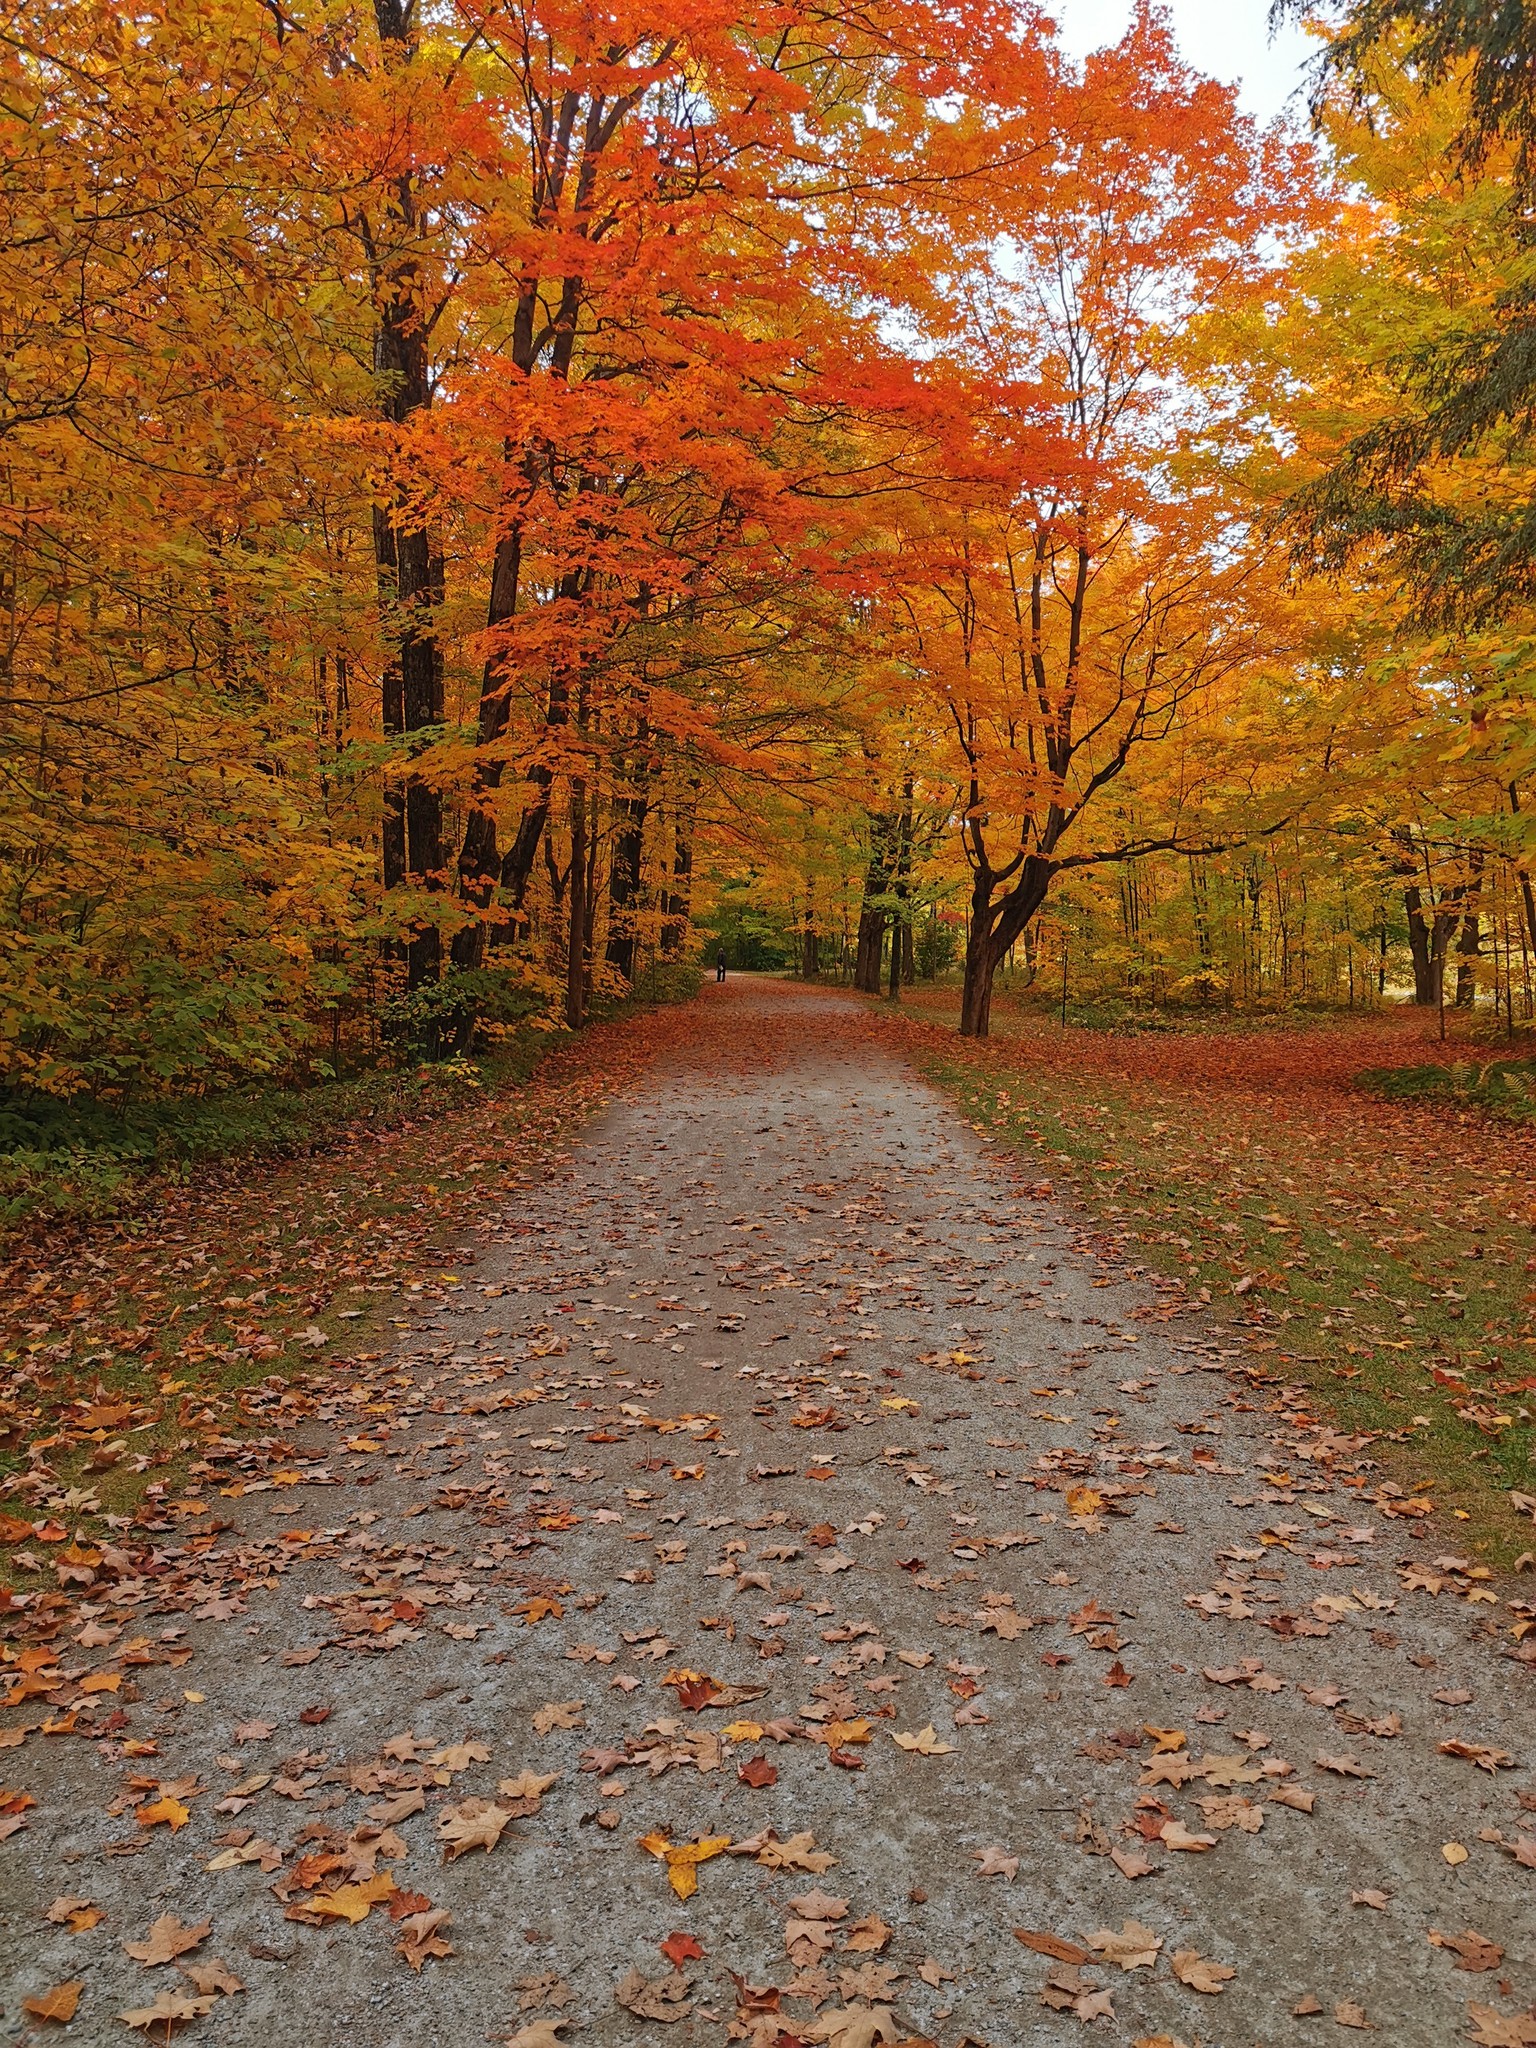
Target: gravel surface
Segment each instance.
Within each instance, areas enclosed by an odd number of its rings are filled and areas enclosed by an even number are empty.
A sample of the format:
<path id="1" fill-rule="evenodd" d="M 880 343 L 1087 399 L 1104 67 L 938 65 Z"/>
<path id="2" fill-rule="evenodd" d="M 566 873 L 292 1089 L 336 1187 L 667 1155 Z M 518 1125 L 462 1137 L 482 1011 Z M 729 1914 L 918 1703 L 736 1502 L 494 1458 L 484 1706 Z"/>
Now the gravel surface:
<path id="1" fill-rule="evenodd" d="M 1536 1820 L 1516 1587 L 1474 1577 L 1449 1525 L 1414 1514 L 1358 1439 L 1342 1437 L 1239 1338 L 1102 1258 L 1093 1235 L 868 1037 L 862 1011 L 835 995 L 737 979 L 704 995 L 678 1045 L 593 1124 L 537 1197 L 481 1219 L 475 1255 L 418 1298 L 394 1354 L 335 1368 L 331 1397 L 272 1410 L 285 1447 L 218 1502 L 231 1527 L 86 1610 L 75 1672 L 124 1672 L 98 1742 L 27 1736 L 2 1773 L 39 1802 L 0 1847 L 6 2038 L 127 2039 L 119 2016 L 170 2002 L 191 2039 L 323 2046 L 513 2038 L 588 2044 L 1018 2042 L 1316 2043 L 1368 2026 L 1389 2043 L 1535 2042 Z M 163 1964 L 131 1956 L 163 1915 L 206 1935 Z M 28 2017 L 20 2000 L 84 1983 L 68 2029 Z M 717 1842 L 682 1899 L 659 1848 Z"/>

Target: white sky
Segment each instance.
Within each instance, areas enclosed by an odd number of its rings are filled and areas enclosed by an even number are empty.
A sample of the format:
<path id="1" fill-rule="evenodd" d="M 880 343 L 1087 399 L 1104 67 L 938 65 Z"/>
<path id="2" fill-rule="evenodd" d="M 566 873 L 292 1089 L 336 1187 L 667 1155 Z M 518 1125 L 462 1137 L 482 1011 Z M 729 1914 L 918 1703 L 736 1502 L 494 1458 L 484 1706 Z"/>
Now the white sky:
<path id="1" fill-rule="evenodd" d="M 1303 83 L 1303 64 L 1316 44 L 1290 19 L 1271 37 L 1268 24 L 1269 0 L 1165 0 L 1182 54 L 1194 68 L 1229 83 L 1239 84 L 1242 109 L 1266 123 L 1278 115 Z M 1075 58 L 1118 40 L 1130 21 L 1133 0 L 1057 0 L 1048 8 L 1058 23 L 1062 46 Z M 1300 127 L 1306 124 L 1304 91 L 1291 103 L 1291 117 Z"/>

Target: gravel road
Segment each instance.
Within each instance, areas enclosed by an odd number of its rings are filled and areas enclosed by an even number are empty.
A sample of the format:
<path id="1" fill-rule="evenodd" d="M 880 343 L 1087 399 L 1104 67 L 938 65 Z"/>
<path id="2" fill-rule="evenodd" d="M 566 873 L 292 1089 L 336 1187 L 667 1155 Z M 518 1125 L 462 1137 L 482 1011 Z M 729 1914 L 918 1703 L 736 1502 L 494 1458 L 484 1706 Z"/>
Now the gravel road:
<path id="1" fill-rule="evenodd" d="M 3 1777 L 38 1802 L 0 1845 L 5 2038 L 125 2039 L 128 2013 L 155 2039 L 347 2048 L 419 2042 L 834 2044 L 1202 2043 L 1217 2048 L 1341 2041 L 1366 2028 L 1390 2044 L 1536 2044 L 1536 1785 L 1519 1585 L 1477 1578 L 1455 1540 L 1233 1333 L 1102 1256 L 1090 1229 L 877 1044 L 846 998 L 739 978 L 700 997 L 667 1054 L 591 1125 L 534 1198 L 489 1216 L 399 1316 L 393 1351 L 331 1366 L 306 1398 L 271 1392 L 259 1440 L 209 1457 L 201 1488 L 228 1526 L 102 1580 L 59 1650 L 78 1720 L 71 1739 L 42 1732 L 71 1699 L 15 1704 Z M 67 2028 L 21 2009 L 62 1984 L 83 1986 Z"/>

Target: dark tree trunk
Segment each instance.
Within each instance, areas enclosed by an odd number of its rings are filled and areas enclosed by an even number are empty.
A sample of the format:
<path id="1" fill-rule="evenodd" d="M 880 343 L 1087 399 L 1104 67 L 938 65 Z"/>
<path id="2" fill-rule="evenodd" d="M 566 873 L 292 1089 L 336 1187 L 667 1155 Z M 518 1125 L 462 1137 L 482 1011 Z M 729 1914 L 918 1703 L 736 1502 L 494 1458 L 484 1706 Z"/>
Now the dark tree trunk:
<path id="1" fill-rule="evenodd" d="M 1480 905 L 1484 862 L 1480 854 L 1473 854 L 1471 863 L 1472 873 L 1462 898 L 1462 914 L 1457 949 L 1456 1007 L 1471 1009 L 1475 1004 L 1477 981 L 1477 963 L 1481 953 Z"/>
<path id="2" fill-rule="evenodd" d="M 970 930 L 966 949 L 960 1030 L 962 1036 L 987 1037 L 990 1030 L 990 1014 L 995 974 L 1008 952 L 1044 904 L 1056 869 L 1051 861 L 1032 854 L 1022 862 L 1017 881 L 1003 898 L 994 898 L 998 877 L 993 869 L 981 865 L 973 869 Z"/>
<path id="3" fill-rule="evenodd" d="M 585 1015 L 585 945 L 587 933 L 587 822 L 585 786 L 579 778 L 572 777 L 569 790 L 570 862 L 567 891 L 568 901 L 568 932 L 566 974 L 565 1017 L 567 1025 L 574 1030 L 580 1028 Z"/>
<path id="4" fill-rule="evenodd" d="M 698 782 L 694 779 L 689 786 L 687 798 L 677 807 L 673 831 L 673 857 L 669 885 L 665 893 L 660 938 L 660 952 L 663 960 L 674 961 L 682 956 L 690 926 L 693 858 L 693 836 L 698 796 Z"/>
<path id="5" fill-rule="evenodd" d="M 374 518 L 375 557 L 381 598 L 396 622 L 397 649 L 382 678 L 382 721 L 385 732 L 407 737 L 441 725 L 444 716 L 443 673 L 434 617 L 442 599 L 442 565 L 426 529 L 412 516 L 400 523 L 382 508 Z M 385 417 L 402 426 L 431 403 L 428 337 L 420 299 L 420 275 L 407 244 L 420 227 L 412 178 L 407 171 L 395 179 L 388 228 L 404 247 L 384 255 L 376 281 L 379 323 L 375 334 L 374 369 L 381 382 Z M 413 880 L 432 890 L 442 886 L 442 795 L 429 779 L 409 773 L 386 793 L 383 827 L 383 868 L 386 887 Z M 410 62 L 411 8 L 401 0 L 375 0 L 375 22 L 387 61 Z M 442 944 L 436 923 L 419 925 L 405 949 L 410 986 L 438 977 Z"/>
<path id="6" fill-rule="evenodd" d="M 637 916 L 641 898 L 645 825 L 650 805 L 649 781 L 655 770 L 648 752 L 649 732 L 644 720 L 640 722 L 636 735 L 637 757 L 631 764 L 630 791 L 616 802 L 617 829 L 615 834 L 609 885 L 609 924 L 605 958 L 629 983 L 634 981 L 637 946 Z"/>
<path id="7" fill-rule="evenodd" d="M 808 921 L 802 931 L 801 964 L 801 978 L 806 981 L 812 981 L 818 978 L 820 970 L 819 951 L 819 936 Z"/>
<path id="8" fill-rule="evenodd" d="M 1423 1007 L 1436 1004 L 1437 996 L 1430 924 L 1423 911 L 1422 894 L 1418 886 L 1409 884 L 1403 892 L 1414 978 L 1414 1003 Z"/>

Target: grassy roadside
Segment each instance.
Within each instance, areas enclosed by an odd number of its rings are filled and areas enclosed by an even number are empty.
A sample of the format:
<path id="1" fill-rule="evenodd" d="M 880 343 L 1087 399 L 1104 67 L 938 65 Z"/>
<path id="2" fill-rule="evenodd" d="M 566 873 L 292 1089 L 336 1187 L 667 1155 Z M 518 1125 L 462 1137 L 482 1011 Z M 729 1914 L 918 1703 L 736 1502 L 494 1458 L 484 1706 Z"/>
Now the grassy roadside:
<path id="1" fill-rule="evenodd" d="M 580 1036 L 542 1033 L 469 1072 L 414 1078 L 388 1095 L 389 1112 L 325 1124 L 316 1114 L 264 1138 L 291 1156 L 227 1152 L 209 1162 L 139 1175 L 107 1218 L 37 1216 L 11 1235 L 0 1270 L 0 1583 L 38 1583 L 16 1553 L 124 1527 L 209 1529 L 200 1455 L 213 1437 L 264 1434 L 278 1442 L 313 1402 L 307 1383 L 334 1383 L 350 1362 L 375 1360 L 394 1339 L 406 1297 L 441 1298 L 469 1282 L 476 1257 L 473 1223 L 539 1177 L 666 1025 L 661 1005 L 628 1001 Z M 680 979 L 671 1000 L 685 1000 L 697 983 Z"/>
<path id="2" fill-rule="evenodd" d="M 1106 1253 L 1119 1264 L 1177 1281 L 1289 1381 L 1309 1387 L 1343 1427 L 1384 1433 L 1378 1451 L 1400 1484 L 1426 1492 L 1490 1564 L 1509 1569 L 1532 1547 L 1536 1532 L 1511 1501 L 1511 1492 L 1536 1493 L 1536 1315 L 1528 1133 L 1491 1123 L 1475 1106 L 1385 1102 L 1339 1071 L 1307 1083 L 1307 1025 L 1295 1028 L 1295 1086 L 1259 1073 L 1244 1082 L 1241 1031 L 1209 1035 L 1210 1063 L 1186 1045 L 1176 1062 L 1155 1041 L 1061 1028 L 1023 1013 L 1005 1017 L 1001 1032 L 981 1045 L 956 1040 L 942 995 L 916 1017 L 883 1015 L 922 1070 L 956 1099 L 975 1128 L 1037 1162 L 1043 1177 L 1063 1182 L 1104 1231 Z M 1370 1040 L 1362 1033 L 1356 1069 L 1369 1068 Z"/>

